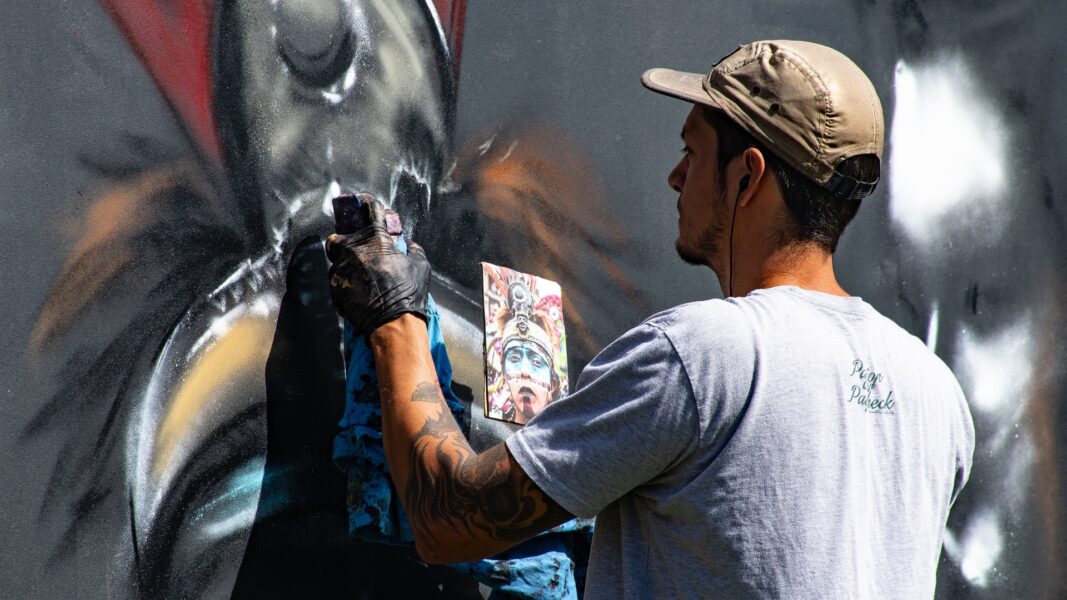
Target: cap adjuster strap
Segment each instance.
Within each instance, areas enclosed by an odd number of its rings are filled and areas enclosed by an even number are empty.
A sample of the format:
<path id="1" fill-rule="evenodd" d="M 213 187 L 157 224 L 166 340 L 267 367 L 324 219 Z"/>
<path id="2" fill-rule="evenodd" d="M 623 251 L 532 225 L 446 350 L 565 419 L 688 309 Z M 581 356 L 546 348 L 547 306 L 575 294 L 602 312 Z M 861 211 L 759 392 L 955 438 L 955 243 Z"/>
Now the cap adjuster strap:
<path id="1" fill-rule="evenodd" d="M 834 171 L 829 179 L 823 186 L 836 196 L 844 199 L 859 200 L 871 194 L 875 189 L 879 180 L 877 179 L 871 182 L 864 182 L 850 176 Z"/>

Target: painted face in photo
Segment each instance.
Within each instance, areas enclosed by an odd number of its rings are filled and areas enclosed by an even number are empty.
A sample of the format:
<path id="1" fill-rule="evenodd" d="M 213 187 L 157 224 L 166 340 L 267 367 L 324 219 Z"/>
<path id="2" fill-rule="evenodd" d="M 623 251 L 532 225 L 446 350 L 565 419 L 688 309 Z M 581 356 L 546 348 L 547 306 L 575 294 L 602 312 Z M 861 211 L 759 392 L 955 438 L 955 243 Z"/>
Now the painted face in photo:
<path id="1" fill-rule="evenodd" d="M 567 393 L 568 383 L 566 368 L 565 332 L 563 325 L 561 293 L 559 285 L 551 281 L 483 262 L 483 271 L 486 343 L 485 347 L 487 386 L 485 413 L 487 417 L 519 424 L 527 423 L 547 406 Z"/>

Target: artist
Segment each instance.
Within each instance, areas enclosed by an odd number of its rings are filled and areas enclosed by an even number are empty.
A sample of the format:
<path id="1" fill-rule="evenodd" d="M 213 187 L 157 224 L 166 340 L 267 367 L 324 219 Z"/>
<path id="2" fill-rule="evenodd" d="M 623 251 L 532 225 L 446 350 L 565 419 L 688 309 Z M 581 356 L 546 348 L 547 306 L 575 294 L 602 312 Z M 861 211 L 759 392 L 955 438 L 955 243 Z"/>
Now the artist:
<path id="1" fill-rule="evenodd" d="M 707 76 L 654 68 L 644 74 L 643 84 L 657 92 L 695 103 L 682 128 L 683 154 L 667 181 L 679 195 L 678 253 L 685 261 L 712 268 L 727 299 L 686 304 L 653 316 L 604 349 L 584 371 L 573 394 L 552 404 L 503 444 L 475 455 L 452 418 L 437 388 L 423 319 L 430 266 L 417 244 L 408 256 L 397 251 L 382 225 L 328 240 L 334 298 L 339 312 L 370 336 L 382 387 L 384 441 L 391 473 L 416 534 L 417 552 L 428 562 L 466 561 L 491 555 L 574 516 L 598 516 L 586 588 L 588 598 L 931 598 L 947 512 L 969 476 L 974 440 L 972 421 L 963 394 L 949 369 L 920 342 L 838 285 L 832 259 L 841 232 L 878 181 L 884 129 L 880 103 L 870 81 L 849 59 L 832 49 L 804 42 L 755 42 L 722 59 Z"/>

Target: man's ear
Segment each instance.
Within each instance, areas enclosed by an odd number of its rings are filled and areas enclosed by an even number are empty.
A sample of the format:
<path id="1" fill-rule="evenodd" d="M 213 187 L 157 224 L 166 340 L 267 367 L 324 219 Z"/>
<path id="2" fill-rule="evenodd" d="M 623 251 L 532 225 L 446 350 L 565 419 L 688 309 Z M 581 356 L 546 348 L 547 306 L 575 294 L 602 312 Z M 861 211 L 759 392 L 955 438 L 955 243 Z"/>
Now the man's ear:
<path id="1" fill-rule="evenodd" d="M 762 151 L 754 147 L 749 147 L 742 154 L 743 163 L 745 171 L 739 181 L 738 200 L 741 206 L 746 206 L 757 194 L 766 181 L 766 162 Z M 743 187 L 740 182 L 747 182 Z"/>

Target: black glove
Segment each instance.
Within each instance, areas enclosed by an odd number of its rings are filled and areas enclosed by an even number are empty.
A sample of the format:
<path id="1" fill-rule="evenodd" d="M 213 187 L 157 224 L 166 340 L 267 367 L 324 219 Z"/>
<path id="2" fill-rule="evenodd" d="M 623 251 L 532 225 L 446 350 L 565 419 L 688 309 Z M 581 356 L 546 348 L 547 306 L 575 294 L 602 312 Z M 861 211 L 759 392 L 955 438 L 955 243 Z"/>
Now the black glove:
<path id="1" fill-rule="evenodd" d="M 406 313 L 413 313 L 427 321 L 427 298 L 431 267 L 422 248 L 408 240 L 408 255 L 398 249 L 388 231 L 384 206 L 378 201 L 369 202 L 370 225 L 347 235 L 334 234 L 326 239 L 326 253 L 333 266 L 329 270 L 331 294 L 336 310 L 353 325 L 360 334 L 369 335 L 378 327 Z"/>

